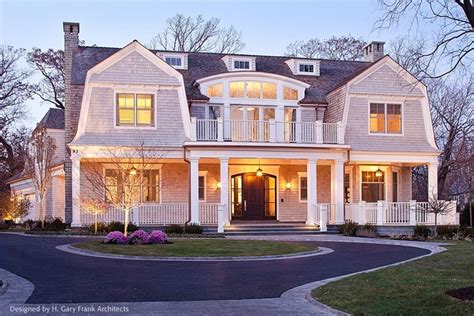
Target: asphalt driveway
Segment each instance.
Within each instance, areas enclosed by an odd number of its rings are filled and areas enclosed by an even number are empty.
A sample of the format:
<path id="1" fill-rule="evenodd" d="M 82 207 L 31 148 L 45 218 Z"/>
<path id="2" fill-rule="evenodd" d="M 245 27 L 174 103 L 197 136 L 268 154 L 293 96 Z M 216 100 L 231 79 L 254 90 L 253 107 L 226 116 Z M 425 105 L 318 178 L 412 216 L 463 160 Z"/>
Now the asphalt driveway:
<path id="1" fill-rule="evenodd" d="M 54 248 L 58 245 L 81 241 L 85 238 L 59 237 L 31 237 L 7 234 L 0 234 L 0 267 L 29 280 L 35 285 L 35 290 L 26 303 L 86 303 L 111 302 L 180 301 L 267 298 L 275 298 L 291 288 L 308 283 L 389 264 L 428 254 L 428 250 L 411 247 L 388 245 L 329 242 L 316 241 L 317 245 L 334 249 L 334 252 L 326 255 L 304 258 L 267 261 L 237 262 L 172 262 L 117 260 L 82 256 L 60 251 Z"/>

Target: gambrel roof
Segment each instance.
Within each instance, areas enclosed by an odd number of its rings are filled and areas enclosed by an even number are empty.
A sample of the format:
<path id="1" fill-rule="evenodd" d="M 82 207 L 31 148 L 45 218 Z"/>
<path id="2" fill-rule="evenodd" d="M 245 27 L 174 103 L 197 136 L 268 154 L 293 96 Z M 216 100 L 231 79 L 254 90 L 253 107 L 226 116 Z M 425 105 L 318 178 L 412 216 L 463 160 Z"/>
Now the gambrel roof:
<path id="1" fill-rule="evenodd" d="M 320 76 L 300 75 L 295 75 L 285 62 L 294 57 L 281 56 L 245 55 L 239 54 L 236 56 L 251 56 L 256 58 L 256 71 L 260 72 L 280 75 L 299 80 L 310 85 L 306 90 L 304 99 L 300 100 L 300 104 L 327 104 L 326 95 L 331 91 L 342 83 L 353 77 L 373 64 L 372 62 L 352 61 L 341 61 L 320 59 Z M 176 69 L 183 75 L 187 97 L 188 101 L 208 101 L 207 97 L 202 95 L 195 81 L 210 76 L 229 72 L 222 58 L 228 54 L 209 53 L 199 52 L 188 53 L 188 69 Z M 80 46 L 78 50 L 74 53 L 72 72 L 72 84 L 83 85 L 85 82 L 87 71 L 120 50 L 122 48 L 96 47 Z M 166 51 L 156 50 L 151 50 L 154 54 L 161 53 L 166 53 Z"/>

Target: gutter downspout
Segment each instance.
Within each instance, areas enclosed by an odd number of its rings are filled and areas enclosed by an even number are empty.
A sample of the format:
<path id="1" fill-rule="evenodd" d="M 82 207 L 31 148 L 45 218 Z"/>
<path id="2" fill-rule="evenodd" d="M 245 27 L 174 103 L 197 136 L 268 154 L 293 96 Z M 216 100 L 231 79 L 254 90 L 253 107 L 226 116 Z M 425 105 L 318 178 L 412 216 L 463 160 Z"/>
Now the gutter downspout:
<path id="1" fill-rule="evenodd" d="M 183 146 L 183 158 L 186 163 L 187 163 L 188 167 L 188 219 L 185 223 L 185 225 L 186 227 L 191 220 L 191 178 L 190 161 L 187 159 L 186 155 L 187 147 L 185 146 Z"/>

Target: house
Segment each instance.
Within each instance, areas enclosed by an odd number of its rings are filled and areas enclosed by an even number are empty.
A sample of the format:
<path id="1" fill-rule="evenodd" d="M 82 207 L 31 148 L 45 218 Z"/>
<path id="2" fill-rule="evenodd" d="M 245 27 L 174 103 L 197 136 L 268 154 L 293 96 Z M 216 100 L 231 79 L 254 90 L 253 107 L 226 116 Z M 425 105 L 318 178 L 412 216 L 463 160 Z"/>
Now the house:
<path id="1" fill-rule="evenodd" d="M 30 220 L 40 220 L 39 202 L 43 204 L 43 208 L 46 218 L 64 218 L 65 196 L 64 198 L 65 182 L 64 166 L 65 152 L 64 111 L 62 109 L 50 108 L 41 120 L 37 125 L 33 132 L 34 133 L 42 129 L 53 141 L 55 145 L 54 157 L 51 164 L 52 170 L 51 179 L 48 186 L 48 190 L 42 202 L 40 202 L 39 194 L 36 189 L 31 175 L 26 170 L 16 175 L 8 180 L 12 193 L 18 196 L 22 196 L 30 201 L 30 208 L 29 212 L 25 217 L 20 219 L 21 221 Z"/>
<path id="2" fill-rule="evenodd" d="M 66 90 L 65 131 L 66 154 L 65 163 L 65 219 L 74 227 L 92 224 L 92 217 L 81 208 L 80 198 L 97 196 L 100 190 L 91 189 L 85 170 L 93 165 L 102 170 L 106 189 L 119 199 L 124 176 L 109 162 L 114 159 L 135 159 L 130 168 L 130 176 L 138 174 L 146 180 L 137 197 L 141 202 L 132 211 L 131 220 L 141 226 L 191 222 L 214 227 L 221 231 L 240 223 L 252 222 L 265 223 L 284 222 L 305 223 L 325 230 L 328 224 L 340 224 L 347 220 L 384 226 L 413 226 L 418 223 L 431 224 L 434 218 L 424 212 L 428 204 L 412 200 L 411 170 L 414 166 L 427 165 L 429 190 L 436 195 L 438 151 L 434 139 L 426 87 L 384 52 L 384 42 L 372 42 L 364 48 L 364 61 L 342 61 L 291 57 L 149 50 L 136 40 L 121 48 L 79 46 L 79 23 L 64 23 Z M 122 210 L 112 207 L 98 219 L 104 222 L 124 219 Z M 150 157 L 146 168 L 141 168 L 137 148 L 145 148 Z M 441 223 L 458 223 L 453 207 L 453 212 L 442 217 Z"/>

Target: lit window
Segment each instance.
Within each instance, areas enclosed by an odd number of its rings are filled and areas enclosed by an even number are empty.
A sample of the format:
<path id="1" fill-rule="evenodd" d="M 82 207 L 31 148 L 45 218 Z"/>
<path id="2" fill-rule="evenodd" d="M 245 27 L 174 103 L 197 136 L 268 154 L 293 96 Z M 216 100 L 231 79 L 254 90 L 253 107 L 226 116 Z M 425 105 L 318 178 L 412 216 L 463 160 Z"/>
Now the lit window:
<path id="1" fill-rule="evenodd" d="M 205 176 L 199 176 L 198 192 L 199 200 L 205 200 Z"/>
<path id="2" fill-rule="evenodd" d="M 314 65 L 312 64 L 305 64 L 301 63 L 300 65 L 299 63 L 299 72 L 313 73 L 314 71 Z"/>
<path id="3" fill-rule="evenodd" d="M 287 100 L 298 100 L 298 91 L 295 89 L 290 88 L 288 87 L 284 87 L 284 99 Z"/>
<path id="4" fill-rule="evenodd" d="M 244 82 L 230 82 L 229 88 L 230 92 L 230 97 L 243 98 L 244 96 Z"/>
<path id="5" fill-rule="evenodd" d="M 153 116 L 154 104 L 153 99 L 153 95 L 143 94 L 117 94 L 117 107 L 116 116 L 117 114 L 116 123 L 117 126 L 153 126 L 154 124 Z"/>
<path id="6" fill-rule="evenodd" d="M 222 97 L 223 95 L 223 84 L 221 83 L 217 84 L 211 85 L 208 87 L 208 96 L 211 97 Z"/>
<path id="7" fill-rule="evenodd" d="M 266 99 L 276 99 L 277 97 L 277 85 L 273 83 L 263 82 L 263 98 Z"/>
<path id="8" fill-rule="evenodd" d="M 384 200 L 384 172 L 381 176 L 377 177 L 376 172 L 372 171 L 362 171 L 362 200 L 366 202 L 376 202 L 380 200 Z"/>
<path id="9" fill-rule="evenodd" d="M 299 186 L 300 192 L 300 200 L 302 201 L 306 201 L 307 199 L 308 190 L 307 187 L 307 176 L 300 176 L 299 180 L 300 180 Z"/>
<path id="10" fill-rule="evenodd" d="M 261 83 L 259 82 L 254 82 L 250 81 L 248 82 L 247 83 L 247 97 L 250 98 L 260 98 L 261 96 Z"/>
<path id="11" fill-rule="evenodd" d="M 400 134 L 402 129 L 401 104 L 370 103 L 370 133 L 379 133 Z"/>
<path id="12" fill-rule="evenodd" d="M 180 57 L 165 57 L 165 62 L 172 66 L 180 67 L 182 64 L 182 58 Z"/>
<path id="13" fill-rule="evenodd" d="M 250 69 L 250 63 L 249 61 L 237 60 L 235 61 L 234 62 L 234 68 L 237 69 Z"/>
<path id="14" fill-rule="evenodd" d="M 160 202 L 160 169 L 147 170 L 143 171 L 139 170 L 136 175 L 131 175 L 125 170 L 106 169 L 105 171 L 106 201 L 111 201 L 115 202 L 123 200 L 137 202 Z"/>

